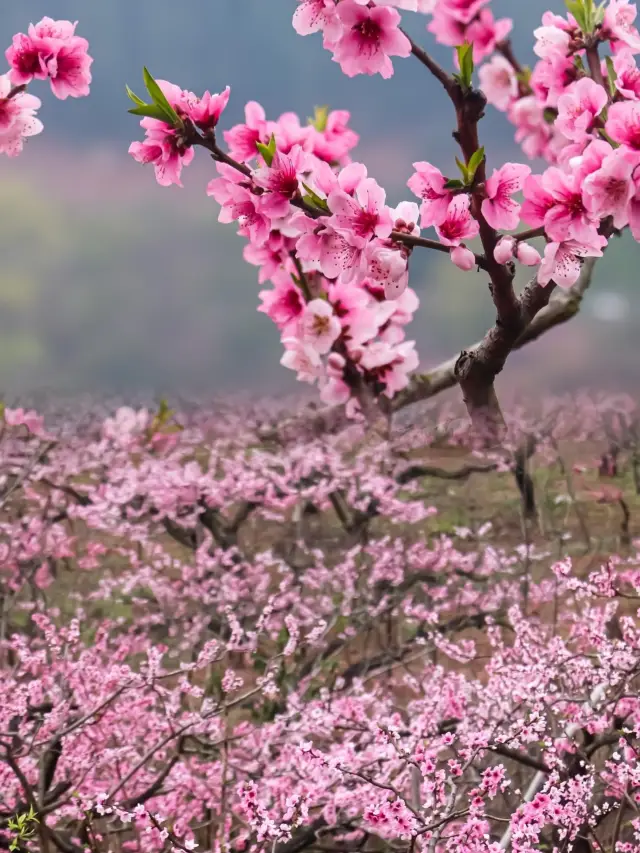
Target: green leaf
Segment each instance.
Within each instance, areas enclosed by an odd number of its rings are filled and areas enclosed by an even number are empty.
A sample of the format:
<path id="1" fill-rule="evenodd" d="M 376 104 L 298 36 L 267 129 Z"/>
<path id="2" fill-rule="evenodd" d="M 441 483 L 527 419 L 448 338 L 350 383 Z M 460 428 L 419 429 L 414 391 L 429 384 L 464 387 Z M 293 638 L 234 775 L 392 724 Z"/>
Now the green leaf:
<path id="1" fill-rule="evenodd" d="M 129 113 L 138 116 L 150 117 L 167 123 L 167 115 L 161 107 L 155 104 L 144 104 L 128 110 Z"/>
<path id="2" fill-rule="evenodd" d="M 330 209 L 326 200 L 317 195 L 318 194 L 303 182 L 301 182 L 304 189 L 307 195 L 303 197 L 303 200 L 315 207 L 326 213 L 330 213 Z"/>
<path id="3" fill-rule="evenodd" d="M 160 107 L 164 112 L 167 118 L 165 120 L 170 124 L 175 126 L 181 124 L 180 118 L 168 101 L 166 97 L 157 83 L 146 67 L 143 67 L 143 76 L 145 85 L 153 103 Z"/>
<path id="4" fill-rule="evenodd" d="M 469 181 L 472 182 L 478 168 L 485 159 L 484 147 L 481 147 L 472 155 L 467 165 L 467 169 L 469 177 Z"/>
<path id="5" fill-rule="evenodd" d="M 276 149 L 276 143 L 275 136 L 272 134 L 267 146 L 260 142 L 256 142 L 256 148 L 263 158 L 267 166 L 271 168 Z"/>
<path id="6" fill-rule="evenodd" d="M 456 48 L 457 52 L 458 62 L 460 71 L 456 76 L 461 86 L 467 89 L 471 88 L 474 68 L 473 57 L 473 45 L 465 42 L 464 44 Z"/>
<path id="7" fill-rule="evenodd" d="M 617 74 L 614 67 L 612 58 L 608 55 L 605 59 L 607 70 L 607 75 L 609 90 L 612 99 L 615 95 L 617 90 L 615 85 L 617 78 Z"/>
<path id="8" fill-rule="evenodd" d="M 554 123 L 557 117 L 557 111 L 552 108 L 546 108 L 543 113 L 545 121 L 550 124 Z"/>
<path id="9" fill-rule="evenodd" d="M 145 106 L 145 102 L 141 99 L 132 91 L 128 85 L 126 85 L 126 89 L 128 97 L 138 106 Z"/>
<path id="10" fill-rule="evenodd" d="M 466 164 L 461 161 L 457 156 L 456 159 L 456 163 L 462 175 L 463 182 L 466 186 L 469 182 L 469 172 Z"/>
<path id="11" fill-rule="evenodd" d="M 564 0 L 568 11 L 572 14 L 583 34 L 588 34 L 589 32 L 587 16 L 587 11 L 585 7 L 585 0 Z"/>
<path id="12" fill-rule="evenodd" d="M 464 183 L 457 179 L 448 179 L 444 185 L 444 189 L 460 189 L 464 187 Z"/>
<path id="13" fill-rule="evenodd" d="M 318 131 L 323 133 L 326 129 L 329 111 L 329 107 L 327 105 L 319 107 L 317 105 L 314 109 L 314 117 L 308 119 L 308 123 L 314 127 Z"/>

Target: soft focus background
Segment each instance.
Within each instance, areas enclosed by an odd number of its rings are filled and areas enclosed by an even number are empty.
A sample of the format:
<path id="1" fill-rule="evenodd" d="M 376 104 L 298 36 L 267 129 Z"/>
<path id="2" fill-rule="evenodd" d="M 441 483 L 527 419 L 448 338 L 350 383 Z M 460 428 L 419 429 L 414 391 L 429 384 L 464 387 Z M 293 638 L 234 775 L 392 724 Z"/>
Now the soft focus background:
<path id="1" fill-rule="evenodd" d="M 0 43 L 8 47 L 12 35 L 46 15 L 80 21 L 78 33 L 90 40 L 94 79 L 90 98 L 57 102 L 43 83 L 31 88 L 43 101 L 44 134 L 31 140 L 19 159 L 0 159 L 0 393 L 23 393 L 39 390 L 133 393 L 139 391 L 225 393 L 239 388 L 264 394 L 291 390 L 293 377 L 279 365 L 281 350 L 277 330 L 265 315 L 257 313 L 257 271 L 242 261 L 243 240 L 235 236 L 235 227 L 217 224 L 218 206 L 203 192 L 215 169 L 202 152 L 183 174 L 185 189 L 158 187 L 151 168 L 137 165 L 127 153 L 129 142 L 142 136 L 136 119 L 129 115 L 125 84 L 142 93 L 141 70 L 145 63 L 154 75 L 199 93 L 232 87 L 231 102 L 222 120 L 222 129 L 241 121 L 246 100 L 260 100 L 271 119 L 293 109 L 304 119 L 317 104 L 349 109 L 361 143 L 355 154 L 387 190 L 392 205 L 411 196 L 405 186 L 415 160 L 429 159 L 445 171 L 454 174 L 451 106 L 424 69 L 414 59 L 396 60 L 393 79 L 344 77 L 317 37 L 300 38 L 291 27 L 294 0 L 185 0 L 175 3 L 152 0 L 2 0 Z M 626 238 L 610 247 L 579 317 L 513 357 L 500 383 L 515 390 L 565 390 L 584 385 L 635 390 L 640 360 L 639 246 Z M 483 276 L 459 272 L 443 255 L 415 252 L 411 280 L 422 301 L 411 330 L 425 368 L 479 338 L 494 317 Z M 513 43 L 522 62 L 533 62 L 531 33 L 549 3 L 545 0 L 493 0 L 495 16 L 517 13 Z M 481 129 L 491 167 L 520 156 L 504 116 L 490 109 Z M 405 13 L 407 29 L 450 67 L 451 52 L 437 47 L 425 29 L 426 18 Z"/>

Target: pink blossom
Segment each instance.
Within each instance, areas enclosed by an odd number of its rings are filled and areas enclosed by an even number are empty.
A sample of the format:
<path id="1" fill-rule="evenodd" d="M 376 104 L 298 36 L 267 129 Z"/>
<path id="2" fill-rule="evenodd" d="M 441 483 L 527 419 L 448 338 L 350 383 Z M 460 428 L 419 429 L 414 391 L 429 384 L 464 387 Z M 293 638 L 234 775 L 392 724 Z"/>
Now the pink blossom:
<path id="1" fill-rule="evenodd" d="M 625 0 L 610 0 L 605 10 L 603 25 L 603 31 L 613 42 L 617 41 L 629 47 L 635 52 L 640 52 L 640 35 L 634 23 L 637 15 L 637 9 L 636 4 Z"/>
<path id="2" fill-rule="evenodd" d="M 315 32 L 322 31 L 326 39 L 330 43 L 335 42 L 339 37 L 342 31 L 342 27 L 334 0 L 298 0 L 299 4 L 293 15 L 293 27 L 299 35 L 305 36 Z"/>
<path id="3" fill-rule="evenodd" d="M 608 97 L 605 89 L 589 77 L 584 77 L 569 86 L 565 92 L 558 100 L 558 116 L 555 123 L 558 130 L 571 140 L 582 141 L 592 130 L 594 121 L 608 103 Z"/>
<path id="4" fill-rule="evenodd" d="M 480 67 L 478 74 L 481 88 L 491 105 L 502 111 L 506 111 L 509 105 L 518 94 L 518 82 L 516 74 L 510 62 L 500 55 L 495 55 L 491 60 Z"/>
<path id="5" fill-rule="evenodd" d="M 418 224 L 420 214 L 418 206 L 415 202 L 410 202 L 406 201 L 401 203 L 394 209 L 390 209 L 390 212 L 393 224 L 393 230 L 408 234 L 419 237 L 420 231 Z"/>
<path id="6" fill-rule="evenodd" d="M 11 157 L 15 157 L 23 151 L 24 140 L 40 133 L 44 127 L 41 122 L 36 116 L 36 112 L 41 105 L 41 101 L 34 96 L 23 91 L 8 97 L 13 88 L 9 75 L 0 75 L 0 154 L 4 153 Z"/>
<path id="7" fill-rule="evenodd" d="M 318 353 L 323 354 L 328 352 L 341 333 L 341 326 L 340 321 L 334 313 L 332 306 L 326 301 L 322 299 L 314 299 L 307 304 L 302 313 L 300 320 L 301 339 L 307 344 L 313 347 Z"/>
<path id="8" fill-rule="evenodd" d="M 359 5 L 353 0 L 343 0 L 338 6 L 338 15 L 345 30 L 334 45 L 334 57 L 346 75 L 352 77 L 358 74 L 371 74 L 380 73 L 383 78 L 389 78 L 394 74 L 390 56 L 408 57 L 411 52 L 411 45 L 408 39 L 399 29 L 400 15 L 395 9 L 388 7 L 372 7 Z"/>
<path id="9" fill-rule="evenodd" d="M 390 398 L 407 385 L 409 380 L 408 374 L 417 368 L 419 363 L 414 342 L 410 341 L 394 346 L 381 342 L 371 344 L 361 358 L 360 363 L 363 369 L 373 378 L 384 385 L 384 395 Z"/>
<path id="10" fill-rule="evenodd" d="M 269 138 L 268 127 L 264 110 L 260 104 L 254 101 L 249 101 L 245 107 L 245 123 L 236 125 L 222 133 L 229 149 L 229 153 L 232 158 L 241 162 L 247 162 L 257 157 L 258 152 L 256 146 L 257 141 L 267 145 Z"/>
<path id="11" fill-rule="evenodd" d="M 408 188 L 418 197 L 422 199 L 420 210 L 422 228 L 440 225 L 446 217 L 448 208 L 454 194 L 445 187 L 446 179 L 436 167 L 425 161 L 413 163 L 415 171 L 407 183 Z"/>
<path id="12" fill-rule="evenodd" d="M 391 215 L 385 204 L 386 194 L 373 178 L 366 178 L 357 185 L 354 198 L 342 189 L 337 189 L 331 192 L 328 198 L 328 205 L 332 212 L 329 222 L 333 228 L 344 236 L 348 241 L 361 246 L 374 237 L 388 237 L 393 229 Z"/>
<path id="13" fill-rule="evenodd" d="M 285 347 L 285 351 L 280 361 L 283 366 L 297 372 L 297 379 L 304 382 L 313 383 L 322 376 L 323 372 L 321 359 L 317 349 L 295 337 L 285 337 L 282 342 Z"/>
<path id="14" fill-rule="evenodd" d="M 590 245 L 598 245 L 597 227 L 600 221 L 586 208 L 582 195 L 582 189 L 574 174 L 568 174 L 556 167 L 549 167 L 542 176 L 531 176 L 525 181 L 524 188 L 525 201 L 521 211 L 522 218 L 535 228 L 543 224 L 546 234 L 554 241 L 574 240 Z"/>
<path id="15" fill-rule="evenodd" d="M 182 168 L 190 164 L 194 157 L 194 151 L 185 141 L 179 128 L 175 128 L 163 121 L 145 116 L 139 124 L 146 132 L 144 141 L 130 143 L 129 152 L 137 162 L 144 164 L 153 164 L 157 183 L 165 187 L 174 184 L 182 188 L 181 176 Z M 163 80 L 156 80 L 158 85 L 170 104 L 175 108 L 181 105 L 188 94 L 175 85 Z"/>
<path id="16" fill-rule="evenodd" d="M 544 256 L 538 274 L 538 283 L 545 287 L 552 280 L 559 286 L 566 289 L 572 286 L 579 278 L 581 266 L 581 260 L 586 257 L 602 257 L 602 249 L 607 243 L 606 238 L 599 236 L 598 247 L 583 245 L 573 240 L 562 242 L 551 242 L 546 245 Z"/>
<path id="17" fill-rule="evenodd" d="M 289 201 L 300 194 L 299 177 L 307 168 L 308 157 L 299 145 L 295 145 L 288 154 L 283 154 L 277 149 L 270 166 L 264 165 L 253 173 L 253 180 L 259 186 L 270 191 L 275 198 L 268 200 L 270 210 L 274 217 L 285 215 L 289 209 Z"/>
<path id="18" fill-rule="evenodd" d="M 207 195 L 212 196 L 221 206 L 218 220 L 226 224 L 237 220 L 242 232 L 246 233 L 254 244 L 258 246 L 263 245 L 268 238 L 271 227 L 270 217 L 265 211 L 265 206 L 270 200 L 253 192 L 251 187 L 247 186 L 245 176 L 226 164 L 220 162 L 216 167 L 221 177 L 210 181 L 207 187 Z"/>
<path id="19" fill-rule="evenodd" d="M 88 94 L 91 77 L 90 67 L 93 60 L 88 54 L 88 43 L 85 39 L 75 35 L 76 24 L 65 20 L 55 21 L 45 16 L 37 25 L 30 24 L 27 35 L 21 33 L 14 35 L 11 47 L 6 50 L 6 57 L 11 69 L 10 73 L 11 81 L 17 85 L 28 83 L 33 79 L 50 79 L 51 87 L 55 96 L 63 100 L 69 97 L 80 97 Z"/>
<path id="20" fill-rule="evenodd" d="M 603 159 L 601 167 L 587 176 L 582 184 L 583 196 L 587 209 L 600 219 L 612 215 L 615 228 L 623 228 L 628 222 L 628 204 L 634 193 L 633 173 L 637 163 L 637 158 L 624 149 L 621 148 L 614 150 Z"/>
<path id="21" fill-rule="evenodd" d="M 14 409 L 10 408 L 4 408 L 4 417 L 5 423 L 9 426 L 15 427 L 24 426 L 31 434 L 44 438 L 48 437 L 45 430 L 43 417 L 34 410 L 25 410 L 21 408 Z"/>
<path id="22" fill-rule="evenodd" d="M 466 194 L 461 194 L 454 197 L 448 207 L 445 219 L 436 227 L 436 231 L 442 243 L 447 246 L 459 246 L 462 241 L 474 238 L 479 232 L 479 224 L 472 216 L 470 210 L 470 196 Z"/>
<path id="23" fill-rule="evenodd" d="M 616 73 L 615 86 L 616 88 L 624 98 L 632 100 L 640 100 L 640 70 L 637 65 L 635 58 L 631 49 L 627 48 L 622 48 L 616 52 L 612 59 L 614 69 Z M 605 66 L 604 72 L 606 75 L 607 71 Z"/>
<path id="24" fill-rule="evenodd" d="M 501 230 L 512 230 L 517 227 L 519 221 L 520 205 L 511 198 L 513 194 L 522 190 L 525 180 L 531 173 L 530 167 L 521 164 L 507 163 L 499 169 L 494 171 L 491 177 L 487 179 L 485 186 L 487 198 L 482 202 L 481 211 L 486 220 L 493 228 Z"/>
<path id="25" fill-rule="evenodd" d="M 545 25 L 534 30 L 534 35 L 537 41 L 534 47 L 534 51 L 538 57 L 543 59 L 558 56 L 565 57 L 568 53 L 570 38 L 569 33 L 559 27 L 551 25 Z"/>
<path id="26" fill-rule="evenodd" d="M 519 98 L 510 105 L 508 115 L 509 119 L 516 127 L 515 141 L 520 143 L 526 155 L 532 159 L 544 155 L 552 135 L 552 132 L 545 120 L 543 107 L 538 101 L 534 95 Z"/>
<path id="27" fill-rule="evenodd" d="M 327 117 L 325 126 L 323 130 L 319 130 L 314 126 L 309 127 L 309 141 L 310 150 L 315 156 L 328 163 L 337 162 L 342 164 L 348 156 L 349 152 L 358 144 L 359 138 L 358 134 L 349 127 L 350 113 L 344 110 L 330 111 Z"/>
<path id="28" fill-rule="evenodd" d="M 609 107 L 607 121 L 605 127 L 607 134 L 615 141 L 634 151 L 640 151 L 640 101 L 624 101 L 614 103 Z"/>
<path id="29" fill-rule="evenodd" d="M 494 52 L 496 44 L 507 38 L 512 28 L 512 20 L 507 18 L 495 20 L 493 14 L 490 9 L 482 8 L 465 31 L 465 40 L 473 45 L 473 56 L 474 62 L 479 63 Z"/>
<path id="30" fill-rule="evenodd" d="M 301 291 L 294 283 L 290 276 L 285 275 L 279 278 L 273 289 L 260 291 L 258 295 L 262 303 L 257 310 L 267 314 L 280 330 L 285 332 L 293 328 L 302 314 L 304 307 L 304 301 Z"/>
<path id="31" fill-rule="evenodd" d="M 197 127 L 206 132 L 211 130 L 216 127 L 220 119 L 222 113 L 228 104 L 230 93 L 230 88 L 228 85 L 223 92 L 219 94 L 212 94 L 207 90 L 200 99 L 194 99 L 193 103 L 189 103 L 188 115 Z"/>
<path id="32" fill-rule="evenodd" d="M 328 279 L 334 279 L 341 276 L 344 281 L 350 281 L 355 277 L 360 267 L 362 255 L 362 248 L 353 245 L 341 234 L 330 227 L 317 225 L 313 220 L 307 225 L 307 232 L 297 241 L 297 253 L 301 259 L 322 272 Z"/>
<path id="33" fill-rule="evenodd" d="M 451 261 L 459 268 L 464 271 L 470 271 L 476 266 L 475 256 L 473 252 L 468 249 L 462 244 L 451 249 L 450 254 Z"/>

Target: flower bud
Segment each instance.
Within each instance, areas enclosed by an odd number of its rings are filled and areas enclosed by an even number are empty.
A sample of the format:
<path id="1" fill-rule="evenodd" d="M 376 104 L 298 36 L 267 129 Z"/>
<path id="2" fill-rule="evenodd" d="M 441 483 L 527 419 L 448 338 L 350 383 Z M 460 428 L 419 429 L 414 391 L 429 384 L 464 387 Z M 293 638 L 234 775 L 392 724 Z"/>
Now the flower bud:
<path id="1" fill-rule="evenodd" d="M 476 262 L 474 253 L 464 246 L 460 245 L 451 249 L 450 256 L 452 262 L 459 268 L 464 271 L 471 271 L 474 267 Z"/>
<path id="2" fill-rule="evenodd" d="M 532 246 L 524 242 L 518 242 L 516 246 L 516 257 L 520 263 L 526 266 L 536 266 L 540 264 L 542 259 L 538 251 Z"/>
<path id="3" fill-rule="evenodd" d="M 515 241 L 513 237 L 508 236 L 500 239 L 497 244 L 494 250 L 494 258 L 497 263 L 502 264 L 508 263 L 512 260 L 515 246 Z"/>

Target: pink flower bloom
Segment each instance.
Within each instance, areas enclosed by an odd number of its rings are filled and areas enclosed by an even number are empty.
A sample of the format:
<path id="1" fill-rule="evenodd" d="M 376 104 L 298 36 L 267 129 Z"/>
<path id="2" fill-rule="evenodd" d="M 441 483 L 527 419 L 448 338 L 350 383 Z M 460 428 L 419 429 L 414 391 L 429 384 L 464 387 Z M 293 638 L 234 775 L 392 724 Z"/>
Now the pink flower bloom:
<path id="1" fill-rule="evenodd" d="M 637 157 L 624 149 L 620 148 L 613 151 L 605 157 L 600 168 L 586 177 L 582 186 L 583 196 L 587 209 L 600 219 L 612 215 L 615 228 L 623 228 L 628 222 L 628 204 L 635 191 L 633 180 L 634 169 L 637 164 Z"/>
<path id="2" fill-rule="evenodd" d="M 368 346 L 360 361 L 361 367 L 368 373 L 371 378 L 384 385 L 384 395 L 391 398 L 409 383 L 408 374 L 418 367 L 419 362 L 414 341 L 408 341 L 395 346 L 382 342 L 375 342 Z"/>
<path id="3" fill-rule="evenodd" d="M 337 162 L 342 163 L 351 151 L 359 142 L 359 135 L 347 126 L 350 119 L 350 112 L 341 110 L 329 112 L 324 130 L 320 131 L 313 126 L 309 126 L 310 151 L 318 158 L 328 163 Z"/>
<path id="4" fill-rule="evenodd" d="M 339 17 L 345 30 L 334 46 L 334 59 L 339 62 L 344 73 L 350 77 L 360 74 L 372 75 L 379 72 L 384 79 L 389 78 L 394 74 L 390 56 L 408 57 L 411 52 L 411 45 L 408 39 L 399 29 L 400 15 L 395 9 L 387 7 L 372 7 L 359 5 L 353 0 L 342 0 L 337 8 Z"/>
<path id="5" fill-rule="evenodd" d="M 265 113 L 261 105 L 253 100 L 245 105 L 245 124 L 239 124 L 224 132 L 223 135 L 229 149 L 229 153 L 232 158 L 241 162 L 246 162 L 255 158 L 257 154 L 256 142 L 267 144 L 269 140 L 269 136 Z"/>
<path id="6" fill-rule="evenodd" d="M 393 230 L 398 231 L 416 236 L 420 235 L 420 229 L 417 224 L 420 214 L 418 206 L 415 202 L 410 202 L 406 201 L 401 203 L 394 209 L 390 209 L 390 213 L 393 221 Z"/>
<path id="7" fill-rule="evenodd" d="M 451 261 L 459 268 L 464 271 L 471 271 L 476 265 L 475 257 L 474 253 L 462 245 L 451 248 L 450 255 Z"/>
<path id="8" fill-rule="evenodd" d="M 180 179 L 182 168 L 190 164 L 195 156 L 192 147 L 186 146 L 180 130 L 172 127 L 166 122 L 145 116 L 139 124 L 146 132 L 145 140 L 141 142 L 133 142 L 129 148 L 129 152 L 137 162 L 154 165 L 156 180 L 162 186 L 169 186 L 175 183 L 179 188 L 183 186 Z M 180 88 L 164 80 L 158 80 L 157 83 L 172 106 L 179 109 L 188 93 L 183 92 Z"/>
<path id="9" fill-rule="evenodd" d="M 483 8 L 466 29 L 465 40 L 473 45 L 473 58 L 475 63 L 479 63 L 494 52 L 497 43 L 505 39 L 511 31 L 513 25 L 511 19 L 506 18 L 495 20 L 490 9 Z"/>
<path id="10" fill-rule="evenodd" d="M 81 97 L 89 94 L 92 77 L 90 69 L 93 60 L 88 54 L 88 43 L 85 39 L 74 36 L 68 42 L 64 42 L 52 57 L 46 61 L 46 65 L 50 81 L 52 91 L 57 98 L 64 100 L 69 97 Z"/>
<path id="11" fill-rule="evenodd" d="M 273 197 L 264 199 L 269 206 L 264 208 L 275 216 L 283 216 L 289 211 L 289 201 L 299 194 L 299 175 L 306 170 L 308 162 L 307 156 L 300 146 L 296 144 L 286 156 L 276 149 L 271 166 L 264 165 L 253 173 L 254 182 L 259 186 L 270 191 Z"/>
<path id="12" fill-rule="evenodd" d="M 452 191 L 445 189 L 446 179 L 436 167 L 424 161 L 412 164 L 416 171 L 406 183 L 410 190 L 418 197 L 422 199 L 422 204 L 420 208 L 421 220 L 421 228 L 440 225 L 446 217 L 448 207 L 453 197 Z"/>
<path id="13" fill-rule="evenodd" d="M 21 33 L 14 36 L 12 45 L 6 52 L 6 57 L 11 67 L 10 73 L 12 82 L 17 85 L 29 82 L 33 79 L 43 79 L 50 78 L 52 90 L 55 96 L 62 100 L 68 97 L 80 97 L 88 94 L 91 81 L 90 67 L 93 60 L 88 54 L 88 41 L 75 35 L 76 24 L 65 20 L 55 21 L 45 16 L 37 25 L 30 25 L 27 35 Z"/>
<path id="14" fill-rule="evenodd" d="M 474 238 L 479 232 L 478 222 L 473 218 L 470 212 L 470 196 L 465 193 L 454 197 L 448 206 L 446 218 L 436 227 L 436 231 L 442 243 L 446 246 L 459 246 L 462 241 Z"/>
<path id="15" fill-rule="evenodd" d="M 342 332 L 342 338 L 349 347 L 358 346 L 374 338 L 377 333 L 378 329 L 371 303 L 371 298 L 364 289 L 340 282 L 331 285 L 329 292 L 329 300 L 335 314 L 340 321 Z"/>
<path id="16" fill-rule="evenodd" d="M 612 41 L 619 41 L 626 45 L 636 52 L 640 52 L 640 35 L 634 24 L 637 14 L 637 5 L 626 0 L 610 0 L 606 8 L 603 23 L 603 32 Z"/>
<path id="17" fill-rule="evenodd" d="M 595 119 L 607 105 L 608 97 L 605 89 L 589 77 L 585 77 L 570 85 L 565 93 L 558 98 L 558 116 L 555 123 L 556 128 L 567 138 L 578 142 L 583 140 L 592 130 Z"/>
<path id="18" fill-rule="evenodd" d="M 4 153 L 11 157 L 19 155 L 23 149 L 24 139 L 39 134 L 43 128 L 41 121 L 36 117 L 36 111 L 41 105 L 41 101 L 34 96 L 25 92 L 19 92 L 9 99 L 8 96 L 13 87 L 9 74 L 7 74 L 0 76 L 0 154 Z"/>
<path id="19" fill-rule="evenodd" d="M 626 99 L 635 100 L 640 100 L 640 70 L 637 65 L 635 58 L 631 49 L 627 48 L 622 48 L 613 57 L 613 66 L 616 73 L 615 87 Z M 606 75 L 606 66 L 604 72 Z"/>
<path id="20" fill-rule="evenodd" d="M 323 32 L 328 42 L 333 42 L 338 39 L 342 31 L 342 27 L 334 0 L 299 0 L 299 5 L 296 9 L 293 16 L 293 27 L 299 35 L 305 36 L 319 31 Z"/>
<path id="21" fill-rule="evenodd" d="M 49 437 L 46 432 L 44 426 L 44 418 L 37 414 L 36 410 L 30 410 L 5 408 L 4 413 L 4 419 L 7 425 L 14 427 L 24 426 L 32 434 L 39 437 L 45 438 Z"/>
<path id="22" fill-rule="evenodd" d="M 223 92 L 219 94 L 212 94 L 207 90 L 200 99 L 195 99 L 194 103 L 189 105 L 188 115 L 197 127 L 204 131 L 211 130 L 216 127 L 222 114 L 228 103 L 230 95 L 230 88 L 228 85 Z"/>
<path id="23" fill-rule="evenodd" d="M 321 401 L 328 405 L 343 405 L 347 403 L 351 396 L 351 390 L 347 384 L 341 377 L 331 376 L 323 382 L 320 392 L 320 397 Z M 332 353 L 330 358 L 338 354 Z"/>
<path id="24" fill-rule="evenodd" d="M 367 265 L 367 271 L 371 278 L 383 284 L 386 299 L 396 299 L 400 297 L 408 285 L 407 260 L 399 248 L 372 245 L 365 251 L 365 258 Z"/>
<path id="25" fill-rule="evenodd" d="M 261 196 L 254 193 L 246 184 L 246 177 L 226 164 L 219 163 L 216 168 L 222 177 L 210 181 L 207 187 L 207 195 L 212 196 L 221 206 L 218 221 L 225 223 L 238 221 L 240 228 L 240 233 L 246 233 L 252 243 L 258 246 L 265 244 L 271 229 L 270 217 L 265 213 L 265 199 Z"/>
<path id="26" fill-rule="evenodd" d="M 482 8 L 488 4 L 489 0 L 444 0 L 438 4 L 436 10 L 446 15 L 463 24 L 468 24 L 475 18 Z"/>
<path id="27" fill-rule="evenodd" d="M 359 183 L 355 191 L 355 199 L 340 188 L 331 192 L 328 198 L 328 205 L 332 212 L 330 223 L 334 229 L 343 235 L 348 241 L 361 246 L 375 237 L 384 238 L 389 236 L 392 230 L 391 214 L 385 204 L 386 194 L 373 178 L 367 178 Z"/>
<path id="28" fill-rule="evenodd" d="M 569 33 L 559 27 L 551 25 L 545 25 L 534 30 L 534 35 L 537 40 L 533 50 L 537 56 L 543 59 L 555 56 L 567 56 L 569 47 L 570 37 Z"/>
<path id="29" fill-rule="evenodd" d="M 608 111 L 608 116 L 605 128 L 608 135 L 615 141 L 635 151 L 640 151 L 640 101 L 625 101 L 612 104 Z"/>
<path id="30" fill-rule="evenodd" d="M 285 352 L 280 361 L 283 366 L 297 372 L 297 379 L 304 382 L 313 383 L 322 376 L 323 370 L 320 356 L 316 349 L 295 337 L 286 337 L 281 341 L 285 347 Z"/>
<path id="31" fill-rule="evenodd" d="M 352 281 L 359 271 L 362 257 L 362 248 L 352 245 L 347 239 L 332 228 L 324 226 L 319 226 L 312 220 L 306 234 L 302 235 L 297 242 L 296 250 L 300 258 L 309 264 L 311 268 L 319 269 L 328 279 L 336 279 L 339 275 L 344 282 Z"/>
<path id="32" fill-rule="evenodd" d="M 300 336 L 303 341 L 308 344 L 321 354 L 327 353 L 340 335 L 341 331 L 340 321 L 334 313 L 332 306 L 325 299 L 314 299 L 308 303 L 304 309 L 300 319 Z"/>
<path id="33" fill-rule="evenodd" d="M 540 285 L 545 286 L 552 280 L 559 286 L 566 289 L 574 285 L 580 275 L 581 259 L 588 257 L 602 257 L 602 248 L 607 245 L 607 239 L 598 235 L 598 246 L 585 246 L 573 240 L 562 242 L 549 242 L 545 249 L 544 258 L 540 267 L 537 280 Z"/>
<path id="34" fill-rule="evenodd" d="M 509 105 L 518 94 L 518 83 L 516 74 L 510 62 L 500 55 L 495 55 L 491 60 L 480 67 L 478 74 L 481 89 L 486 96 L 488 103 L 502 111 L 506 111 Z"/>
<path id="35" fill-rule="evenodd" d="M 281 331 L 291 330 L 300 318 L 304 309 L 304 300 L 300 290 L 289 276 L 284 276 L 276 284 L 273 289 L 260 291 L 258 295 L 262 303 L 257 310 L 268 315 Z"/>
<path id="36" fill-rule="evenodd" d="M 508 112 L 508 118 L 516 127 L 515 141 L 521 144 L 526 155 L 532 159 L 542 156 L 549 142 L 552 132 L 545 120 L 543 108 L 535 96 L 531 95 L 514 101 L 510 106 Z"/>
<path id="37" fill-rule="evenodd" d="M 585 206 L 580 185 L 576 180 L 575 174 L 570 175 L 555 167 L 551 167 L 541 176 L 531 176 L 525 181 L 524 190 L 525 199 L 521 213 L 524 220 L 534 227 L 544 226 L 546 234 L 554 241 L 576 240 L 587 245 L 598 245 L 597 228 L 599 221 Z"/>
<path id="38" fill-rule="evenodd" d="M 507 163 L 499 169 L 494 171 L 491 177 L 487 179 L 485 186 L 487 197 L 482 203 L 481 208 L 482 213 L 486 220 L 493 228 L 503 230 L 512 230 L 517 227 L 519 221 L 520 205 L 511 198 L 513 194 L 522 190 L 525 179 L 531 174 L 531 168 L 525 165 L 513 163 Z"/>

